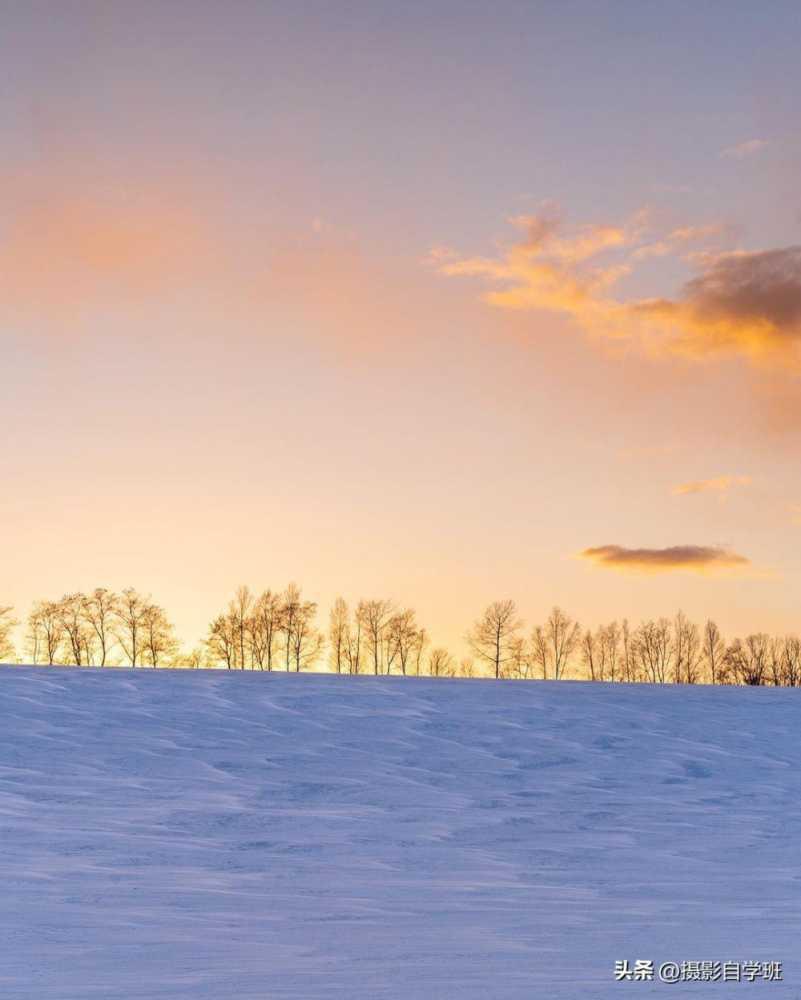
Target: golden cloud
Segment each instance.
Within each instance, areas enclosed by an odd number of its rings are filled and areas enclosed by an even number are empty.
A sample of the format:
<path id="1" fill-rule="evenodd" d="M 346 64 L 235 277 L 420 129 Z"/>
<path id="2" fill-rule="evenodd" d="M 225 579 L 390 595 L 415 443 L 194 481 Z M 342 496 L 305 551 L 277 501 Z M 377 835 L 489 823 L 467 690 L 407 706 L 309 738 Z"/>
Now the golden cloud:
<path id="1" fill-rule="evenodd" d="M 628 548 L 617 545 L 604 545 L 583 550 L 580 556 L 602 567 L 627 572 L 656 573 L 680 570 L 704 574 L 712 572 L 740 569 L 750 565 L 750 559 L 722 548 L 691 545 L 681 545 L 662 548 Z"/>
<path id="2" fill-rule="evenodd" d="M 678 227 L 656 238 L 648 232 L 643 212 L 624 225 L 585 226 L 572 236 L 560 236 L 561 221 L 550 207 L 540 215 L 520 217 L 512 222 L 527 232 L 524 241 L 500 249 L 495 257 L 461 257 L 440 247 L 431 262 L 444 275 L 477 277 L 497 286 L 483 295 L 489 305 L 510 310 L 546 310 L 569 316 L 594 335 L 637 340 L 648 353 L 680 355 L 693 361 L 723 356 L 740 356 L 760 364 L 777 363 L 801 372 L 801 247 L 795 246 L 759 252 L 704 250 L 683 258 L 699 271 L 674 298 L 618 299 L 609 292 L 645 258 L 685 253 L 688 244 L 713 241 L 727 231 L 719 225 Z"/>

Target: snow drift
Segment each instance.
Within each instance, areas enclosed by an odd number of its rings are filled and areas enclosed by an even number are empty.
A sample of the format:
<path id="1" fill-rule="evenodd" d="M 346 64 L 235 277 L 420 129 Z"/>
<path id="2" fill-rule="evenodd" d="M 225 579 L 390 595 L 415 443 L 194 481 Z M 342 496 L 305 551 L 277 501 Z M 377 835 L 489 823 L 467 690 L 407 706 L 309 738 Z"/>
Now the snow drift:
<path id="1" fill-rule="evenodd" d="M 801 993 L 801 691 L 460 681 L 108 669 L 4 668 L 0 672 L 0 996 L 15 1000 L 415 998 L 587 1000 L 651 995 L 790 998 Z M 784 982 L 727 985 L 614 982 L 616 959 L 784 961 Z"/>

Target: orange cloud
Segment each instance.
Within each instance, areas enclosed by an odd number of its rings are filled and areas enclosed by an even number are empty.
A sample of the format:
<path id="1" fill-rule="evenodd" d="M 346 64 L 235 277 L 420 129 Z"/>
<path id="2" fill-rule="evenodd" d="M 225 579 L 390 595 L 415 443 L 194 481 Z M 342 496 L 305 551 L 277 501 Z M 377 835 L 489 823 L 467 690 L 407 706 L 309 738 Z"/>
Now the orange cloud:
<path id="1" fill-rule="evenodd" d="M 702 273 L 687 283 L 677 300 L 656 300 L 634 303 L 629 307 L 636 316 L 654 322 L 669 333 L 671 350 L 690 358 L 701 359 L 705 357 L 736 354 L 753 360 L 791 363 L 796 369 L 801 361 L 801 246 L 792 246 L 763 252 L 737 252 L 706 256 L 700 260 Z"/>
<path id="2" fill-rule="evenodd" d="M 440 247 L 431 263 L 444 275 L 477 277 L 500 287 L 486 292 L 483 299 L 494 307 L 516 310 L 546 310 L 568 315 L 594 335 L 635 340 L 649 353 L 680 355 L 693 361 L 723 356 L 740 356 L 759 364 L 778 363 L 801 372 L 801 246 L 758 252 L 704 250 L 691 255 L 691 262 L 700 272 L 673 298 L 619 300 L 609 293 L 644 258 L 678 253 L 687 243 L 712 240 L 726 231 L 720 226 L 687 226 L 674 229 L 658 239 L 648 238 L 642 212 L 629 224 L 583 227 L 573 237 L 559 237 L 560 219 L 549 209 L 545 214 L 512 220 L 527 231 L 525 241 L 500 249 L 496 257 L 460 257 Z"/>
<path id="3" fill-rule="evenodd" d="M 747 476 L 737 476 L 726 475 L 717 477 L 680 484 L 673 488 L 672 495 L 686 495 L 707 492 L 717 492 L 725 494 L 735 485 L 750 485 L 752 479 Z"/>
<path id="4" fill-rule="evenodd" d="M 750 565 L 750 560 L 743 556 L 718 547 L 683 545 L 660 548 L 628 548 L 617 545 L 606 545 L 598 547 L 585 549 L 579 555 L 601 567 L 627 572 L 656 573 L 680 570 L 704 574 L 717 571 L 737 569 Z"/>

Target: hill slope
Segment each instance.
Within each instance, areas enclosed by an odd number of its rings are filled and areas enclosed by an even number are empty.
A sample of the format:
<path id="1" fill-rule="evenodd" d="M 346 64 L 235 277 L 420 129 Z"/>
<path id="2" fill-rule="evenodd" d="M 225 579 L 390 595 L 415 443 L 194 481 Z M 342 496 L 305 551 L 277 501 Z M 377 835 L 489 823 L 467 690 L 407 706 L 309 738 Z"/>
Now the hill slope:
<path id="1" fill-rule="evenodd" d="M 195 672 L 3 668 L 0 677 L 0 996 L 21 1000 L 404 998 L 602 1000 L 623 995 L 797 997 L 801 991 L 801 827 L 801 691 L 348 678 Z M 613 982 L 613 961 L 621 959 L 784 960 L 785 982 L 739 986 Z"/>

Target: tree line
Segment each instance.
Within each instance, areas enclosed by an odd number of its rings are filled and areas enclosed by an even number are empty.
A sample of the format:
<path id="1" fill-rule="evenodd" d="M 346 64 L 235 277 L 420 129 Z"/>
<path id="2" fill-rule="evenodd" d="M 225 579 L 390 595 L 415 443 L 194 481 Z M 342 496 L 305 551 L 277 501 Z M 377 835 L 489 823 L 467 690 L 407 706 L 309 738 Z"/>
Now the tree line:
<path id="1" fill-rule="evenodd" d="M 319 670 L 325 656 L 328 670 L 340 674 L 471 677 L 558 680 L 569 677 L 608 682 L 801 686 L 801 639 L 794 635 L 774 636 L 759 632 L 727 641 L 712 619 L 699 626 L 680 611 L 674 617 L 645 620 L 633 627 L 624 619 L 588 629 L 556 606 L 544 622 L 526 630 L 513 600 L 492 602 L 466 633 L 465 640 L 472 655 L 457 661 L 445 647 L 433 645 L 413 609 L 400 607 L 388 599 L 360 600 L 352 609 L 341 596 L 332 603 L 325 631 L 317 625 L 318 603 L 305 598 L 294 582 L 282 590 L 255 593 L 243 585 L 211 623 L 200 646 L 183 653 L 164 608 L 132 587 L 118 593 L 103 587 L 35 602 L 26 620 L 23 643 L 26 662 L 41 664 L 150 667 L 223 667 L 231 670 L 290 671 Z M 13 639 L 18 624 L 10 606 L 0 606 L 0 661 L 15 661 L 17 653 Z"/>
<path id="2" fill-rule="evenodd" d="M 156 667 L 175 664 L 179 648 L 174 629 L 162 607 L 133 588 L 127 588 L 119 593 L 100 587 L 89 593 L 73 592 L 55 600 L 42 600 L 35 602 L 25 623 L 24 648 L 27 659 L 34 664 L 94 665 L 101 666 L 123 663 L 127 665 Z M 18 623 L 11 607 L 0 607 L 0 659 L 11 659 L 17 654 L 11 637 Z"/>

